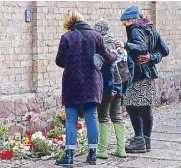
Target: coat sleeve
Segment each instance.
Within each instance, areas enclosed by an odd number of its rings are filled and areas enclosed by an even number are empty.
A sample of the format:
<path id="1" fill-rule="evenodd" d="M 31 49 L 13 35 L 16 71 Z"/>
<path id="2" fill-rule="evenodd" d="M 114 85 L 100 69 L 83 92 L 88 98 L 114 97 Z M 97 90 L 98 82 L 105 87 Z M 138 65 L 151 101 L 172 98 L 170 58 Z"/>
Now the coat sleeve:
<path id="1" fill-rule="evenodd" d="M 150 59 L 149 63 L 152 64 L 157 64 L 161 62 L 162 60 L 162 53 L 159 51 L 154 52 L 156 53 L 151 53 L 149 54 L 150 58 Z"/>
<path id="2" fill-rule="evenodd" d="M 111 53 L 108 48 L 106 48 L 102 37 L 100 36 L 99 35 L 99 39 L 97 43 L 96 52 L 97 53 L 102 56 L 105 60 L 107 62 L 112 63 L 117 60 L 117 55 L 115 53 Z"/>
<path id="3" fill-rule="evenodd" d="M 137 28 L 134 28 L 131 33 L 131 38 L 130 42 L 126 42 L 124 43 L 125 47 L 125 49 L 129 50 L 127 51 L 135 52 L 139 55 L 140 53 L 140 55 L 144 54 L 143 55 L 147 54 L 146 39 L 145 35 L 143 31 Z"/>
<path id="4" fill-rule="evenodd" d="M 167 45 L 163 39 L 159 36 L 158 43 L 158 49 L 159 49 L 163 56 L 164 57 L 169 55 L 169 49 Z"/>
<path id="5" fill-rule="evenodd" d="M 66 60 L 66 53 L 68 46 L 66 41 L 64 37 L 65 36 L 62 36 L 60 41 L 58 51 L 55 62 L 56 62 L 56 65 L 62 68 L 65 68 Z"/>
<path id="6" fill-rule="evenodd" d="M 159 34 L 158 43 L 157 41 L 156 51 L 154 53 L 150 53 L 149 55 L 150 57 L 150 61 L 149 63 L 153 64 L 157 64 L 161 62 L 163 57 L 167 56 L 169 53 L 169 49 L 167 45 L 164 40 L 163 40 L 160 36 Z"/>

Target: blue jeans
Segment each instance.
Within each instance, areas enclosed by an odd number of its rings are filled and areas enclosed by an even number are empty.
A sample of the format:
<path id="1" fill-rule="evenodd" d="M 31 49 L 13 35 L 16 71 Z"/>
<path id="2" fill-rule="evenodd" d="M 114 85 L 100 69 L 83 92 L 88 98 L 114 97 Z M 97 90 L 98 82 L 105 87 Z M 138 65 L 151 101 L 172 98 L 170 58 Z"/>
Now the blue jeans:
<path id="1" fill-rule="evenodd" d="M 127 106 L 126 109 L 130 117 L 131 122 L 134 129 L 135 135 L 136 136 L 144 136 L 142 135 L 149 137 L 151 136 L 152 129 L 153 123 L 153 116 L 151 108 L 151 106 Z"/>
<path id="2" fill-rule="evenodd" d="M 82 107 L 86 124 L 87 128 L 88 144 L 90 149 L 91 148 L 96 148 L 98 141 L 98 126 L 96 112 L 97 107 L 96 103 L 86 103 L 84 104 L 79 104 L 67 105 L 65 106 L 66 118 L 66 149 L 75 149 L 76 147 L 77 133 L 77 129 L 78 113 L 80 112 L 81 108 Z"/>

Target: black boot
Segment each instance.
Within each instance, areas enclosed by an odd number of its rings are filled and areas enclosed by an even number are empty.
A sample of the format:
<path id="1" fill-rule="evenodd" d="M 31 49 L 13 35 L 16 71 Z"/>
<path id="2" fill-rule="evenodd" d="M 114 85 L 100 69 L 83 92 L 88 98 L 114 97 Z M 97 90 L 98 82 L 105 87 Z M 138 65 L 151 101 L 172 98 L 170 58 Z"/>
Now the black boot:
<path id="1" fill-rule="evenodd" d="M 126 145 L 126 152 L 129 153 L 142 153 L 146 152 L 146 148 L 145 139 L 142 137 L 133 137 L 135 138 L 131 140 L 129 144 Z"/>
<path id="2" fill-rule="evenodd" d="M 125 141 L 125 146 L 127 146 L 132 142 L 130 141 L 134 141 L 134 137 L 136 136 L 129 138 Z"/>
<path id="3" fill-rule="evenodd" d="M 89 154 L 88 152 L 87 160 L 86 161 L 91 165 L 96 165 L 96 149 L 89 149 Z"/>
<path id="4" fill-rule="evenodd" d="M 146 146 L 147 152 L 150 152 L 151 150 L 151 139 L 149 137 L 145 136 L 144 135 Z"/>
<path id="5" fill-rule="evenodd" d="M 73 149 L 67 149 L 64 154 L 61 158 L 62 159 L 57 159 L 55 163 L 55 165 L 73 165 Z"/>

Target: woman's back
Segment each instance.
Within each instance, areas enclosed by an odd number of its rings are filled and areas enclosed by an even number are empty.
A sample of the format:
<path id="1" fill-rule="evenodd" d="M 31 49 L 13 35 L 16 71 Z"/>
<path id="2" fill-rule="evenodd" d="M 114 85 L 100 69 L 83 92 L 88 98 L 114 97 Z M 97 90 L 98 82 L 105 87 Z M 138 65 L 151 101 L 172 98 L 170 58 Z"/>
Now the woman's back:
<path id="1" fill-rule="evenodd" d="M 110 54 L 103 44 L 103 40 L 100 34 L 92 30 L 85 27 L 85 22 L 81 21 L 82 22 L 77 22 L 76 28 L 64 34 L 61 38 L 59 49 L 56 60 L 56 64 L 61 67 L 65 68 L 63 73 L 62 90 L 62 105 L 67 104 L 65 105 L 77 103 L 95 102 L 100 103 L 102 98 L 102 77 L 100 72 L 96 71 L 94 65 L 93 58 L 94 54 L 98 53 L 104 57 L 106 61 L 111 62 L 116 61 L 116 55 Z M 81 29 L 80 25 L 84 25 Z"/>
<path id="2" fill-rule="evenodd" d="M 67 56 L 66 63 L 65 71 L 66 75 L 68 72 L 69 76 L 69 79 L 74 80 L 75 80 L 80 83 L 85 81 L 86 80 L 90 79 L 90 75 L 97 74 L 99 73 L 96 71 L 95 70 L 93 62 L 93 56 L 96 52 L 96 47 L 98 42 L 98 38 L 96 33 L 94 31 L 90 30 L 80 30 L 81 34 L 87 39 L 83 40 L 80 34 L 76 31 L 71 31 L 65 34 L 64 37 L 66 39 L 68 46 L 67 52 L 66 55 Z"/>

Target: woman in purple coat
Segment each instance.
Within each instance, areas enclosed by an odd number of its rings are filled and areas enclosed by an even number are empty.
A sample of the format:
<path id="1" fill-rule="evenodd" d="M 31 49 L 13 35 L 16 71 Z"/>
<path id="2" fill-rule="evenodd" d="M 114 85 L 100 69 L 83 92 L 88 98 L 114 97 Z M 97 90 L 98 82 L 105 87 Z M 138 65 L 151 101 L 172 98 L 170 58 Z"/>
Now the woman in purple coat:
<path id="1" fill-rule="evenodd" d="M 96 148 L 98 140 L 98 127 L 96 115 L 96 111 L 97 103 L 101 103 L 102 97 L 103 88 L 102 77 L 100 72 L 96 71 L 94 65 L 93 57 L 96 53 L 102 56 L 109 63 L 113 63 L 117 58 L 116 54 L 111 53 L 106 49 L 104 45 L 103 40 L 100 34 L 92 30 L 89 25 L 84 22 L 81 14 L 76 11 L 69 11 L 65 14 L 64 21 L 64 28 L 68 30 L 61 38 L 57 55 L 56 60 L 56 65 L 64 69 L 62 81 L 62 103 L 65 107 L 66 117 L 66 150 L 64 155 L 61 159 L 57 159 L 55 165 L 66 165 L 73 164 L 73 151 L 76 147 L 77 132 L 76 128 L 79 112 L 83 109 L 84 116 L 86 123 L 87 129 L 89 152 L 87 158 L 87 162 L 90 164 L 96 164 Z"/>

